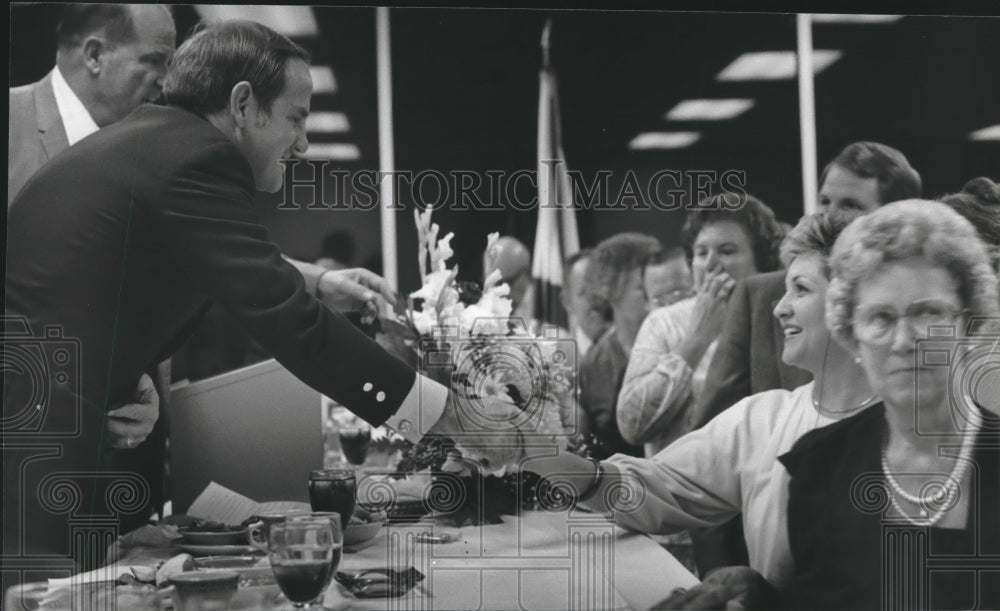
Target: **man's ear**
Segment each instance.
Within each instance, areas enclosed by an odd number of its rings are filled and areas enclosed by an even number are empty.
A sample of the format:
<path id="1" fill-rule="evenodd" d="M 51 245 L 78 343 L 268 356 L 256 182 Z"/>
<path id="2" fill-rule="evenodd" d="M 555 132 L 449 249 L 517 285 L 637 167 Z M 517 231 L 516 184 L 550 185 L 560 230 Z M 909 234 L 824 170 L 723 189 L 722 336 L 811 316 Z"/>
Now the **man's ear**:
<path id="1" fill-rule="evenodd" d="M 244 128 L 252 120 L 252 115 L 256 114 L 256 105 L 253 93 L 252 87 L 248 81 L 241 81 L 235 85 L 231 91 L 229 109 L 231 115 L 237 127 Z"/>
<path id="2" fill-rule="evenodd" d="M 82 48 L 84 64 L 89 72 L 95 76 L 101 73 L 102 67 L 102 57 L 109 51 L 109 46 L 106 40 L 97 36 L 89 36 L 83 43 Z"/>

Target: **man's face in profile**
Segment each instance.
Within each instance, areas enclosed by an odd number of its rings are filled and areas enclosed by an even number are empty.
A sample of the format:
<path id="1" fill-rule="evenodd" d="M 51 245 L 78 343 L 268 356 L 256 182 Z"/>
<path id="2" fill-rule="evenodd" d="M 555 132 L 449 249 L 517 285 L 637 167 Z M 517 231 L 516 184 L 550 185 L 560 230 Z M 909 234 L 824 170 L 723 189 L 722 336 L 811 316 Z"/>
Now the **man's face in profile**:
<path id="1" fill-rule="evenodd" d="M 876 177 L 866 178 L 858 175 L 838 165 L 833 165 L 828 172 L 820 189 L 818 199 L 820 211 L 829 213 L 850 212 L 856 212 L 867 213 L 879 208 L 882 204 L 878 181 Z"/>
<path id="2" fill-rule="evenodd" d="M 132 39 L 115 43 L 109 42 L 106 50 L 102 55 L 102 66 L 99 94 L 102 98 L 102 103 L 110 110 L 113 121 L 120 120 L 144 103 L 154 102 L 160 98 L 164 78 L 176 44 L 176 34 L 173 19 L 169 12 L 162 6 L 151 5 L 132 7 L 132 15 L 135 35 Z"/>

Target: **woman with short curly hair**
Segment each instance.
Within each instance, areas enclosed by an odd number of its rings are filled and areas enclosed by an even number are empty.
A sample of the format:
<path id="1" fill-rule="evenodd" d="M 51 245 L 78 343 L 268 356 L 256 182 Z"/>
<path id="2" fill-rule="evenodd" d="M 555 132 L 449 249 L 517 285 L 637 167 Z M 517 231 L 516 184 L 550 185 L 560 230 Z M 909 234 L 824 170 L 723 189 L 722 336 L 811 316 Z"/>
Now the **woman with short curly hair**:
<path id="1" fill-rule="evenodd" d="M 618 424 L 624 438 L 631 443 L 646 443 L 646 456 L 651 456 L 689 430 L 688 417 L 701 391 L 722 325 L 726 303 L 736 282 L 750 275 L 779 269 L 778 249 L 784 232 L 771 209 L 757 198 L 747 195 L 739 200 L 729 193 L 708 198 L 688 213 L 682 232 L 682 242 L 691 265 L 696 291 L 696 296 L 653 310 L 645 320 L 632 349 L 617 407 Z"/>

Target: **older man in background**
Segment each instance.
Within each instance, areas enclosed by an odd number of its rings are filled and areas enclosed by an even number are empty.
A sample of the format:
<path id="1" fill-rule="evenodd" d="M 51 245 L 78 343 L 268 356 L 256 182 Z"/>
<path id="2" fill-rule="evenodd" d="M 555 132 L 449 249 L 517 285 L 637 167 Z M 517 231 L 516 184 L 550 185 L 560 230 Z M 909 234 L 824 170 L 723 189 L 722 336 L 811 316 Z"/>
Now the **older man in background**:
<path id="1" fill-rule="evenodd" d="M 67 6 L 57 28 L 56 67 L 38 82 L 9 90 L 8 206 L 25 184 L 49 159 L 101 128 L 120 120 L 144 103 L 160 98 L 163 79 L 176 45 L 176 33 L 173 19 L 168 8 L 162 5 L 73 4 Z"/>

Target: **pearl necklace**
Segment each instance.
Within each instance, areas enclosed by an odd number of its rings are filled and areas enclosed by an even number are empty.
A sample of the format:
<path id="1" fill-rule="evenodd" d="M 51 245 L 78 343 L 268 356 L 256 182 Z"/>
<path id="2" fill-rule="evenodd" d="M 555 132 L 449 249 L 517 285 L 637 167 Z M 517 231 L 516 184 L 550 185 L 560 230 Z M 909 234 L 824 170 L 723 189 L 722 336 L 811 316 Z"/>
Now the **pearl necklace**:
<path id="1" fill-rule="evenodd" d="M 895 494 L 890 496 L 891 502 L 896 511 L 914 526 L 932 526 L 942 518 L 946 511 L 953 507 L 962 480 L 970 462 L 973 440 L 982 423 L 978 410 L 973 410 L 970 415 L 969 422 L 963 437 L 961 449 L 954 468 L 947 477 L 945 485 L 926 495 L 913 495 L 904 490 L 892 475 L 887 459 L 887 442 L 883 447 L 881 453 L 881 465 L 887 481 Z M 914 518 L 908 515 L 897 502 L 896 495 L 920 507 L 920 518 Z M 927 508 L 936 504 L 939 508 L 929 517 Z"/>

